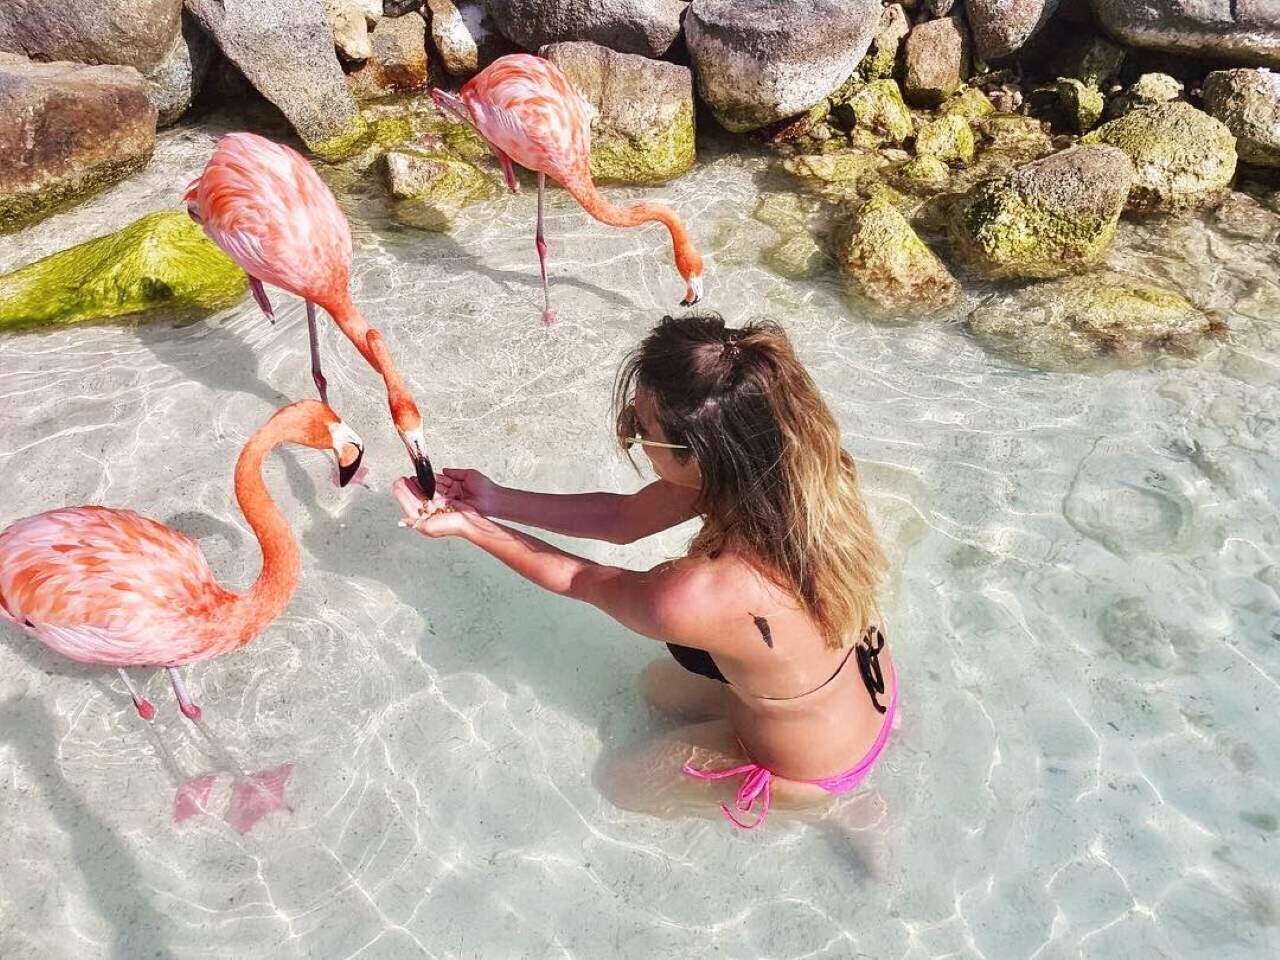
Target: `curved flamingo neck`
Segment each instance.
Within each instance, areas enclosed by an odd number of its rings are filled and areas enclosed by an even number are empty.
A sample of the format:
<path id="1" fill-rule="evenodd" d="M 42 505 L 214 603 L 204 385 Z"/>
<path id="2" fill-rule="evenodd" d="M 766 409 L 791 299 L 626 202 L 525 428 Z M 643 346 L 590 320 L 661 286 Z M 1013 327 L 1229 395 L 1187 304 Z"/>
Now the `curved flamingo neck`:
<path id="1" fill-rule="evenodd" d="M 241 622 L 249 628 L 243 632 L 242 643 L 247 642 L 284 610 L 296 588 L 300 572 L 300 553 L 285 518 L 271 497 L 262 476 L 262 468 L 266 455 L 285 440 L 279 422 L 274 419 L 255 432 L 240 454 L 235 467 L 234 484 L 236 497 L 242 513 L 257 537 L 262 555 L 262 566 L 258 577 L 249 590 L 239 596 L 236 601 Z"/>
<path id="2" fill-rule="evenodd" d="M 587 213 L 596 219 L 611 226 L 631 227 L 650 222 L 660 222 L 669 230 L 675 259 L 678 266 L 691 262 L 698 257 L 681 220 L 674 210 L 662 204 L 642 202 L 626 207 L 618 207 L 612 204 L 599 192 L 590 177 L 586 175 L 565 183 L 565 186 Z"/>

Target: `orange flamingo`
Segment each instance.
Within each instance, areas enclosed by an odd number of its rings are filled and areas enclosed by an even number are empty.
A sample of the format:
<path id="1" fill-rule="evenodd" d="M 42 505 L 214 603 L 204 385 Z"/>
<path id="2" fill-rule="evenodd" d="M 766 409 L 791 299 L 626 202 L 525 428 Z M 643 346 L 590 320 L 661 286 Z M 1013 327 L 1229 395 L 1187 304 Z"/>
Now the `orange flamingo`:
<path id="1" fill-rule="evenodd" d="M 305 299 L 313 379 L 323 402 L 327 403 L 327 384 L 321 369 L 315 306 L 324 308 L 364 358 L 384 380 L 393 421 L 414 465 L 416 477 L 426 492 L 434 494 L 434 472 L 426 454 L 421 415 L 379 336 L 364 319 L 350 296 L 352 245 L 349 225 L 332 193 L 303 156 L 285 146 L 250 133 L 232 133 L 220 138 L 201 176 L 190 184 L 184 198 L 190 217 L 248 274 L 255 299 L 268 318 L 275 319 L 262 283 L 269 283 Z"/>
<path id="2" fill-rule="evenodd" d="M 562 185 L 592 217 L 611 226 L 630 227 L 657 220 L 670 231 L 676 266 L 687 285 L 683 306 L 695 304 L 703 294 L 703 263 L 677 214 L 664 204 L 640 203 L 624 208 L 615 207 L 600 195 L 590 175 L 591 122 L 595 112 L 560 69 L 548 60 L 527 54 L 513 54 L 499 58 L 465 84 L 458 95 L 434 88 L 431 93 L 438 106 L 475 127 L 494 149 L 503 168 L 510 190 L 518 191 L 512 161 L 538 173 L 538 201 L 535 243 L 538 252 L 544 296 L 543 321 L 552 321 L 546 271 L 546 246 L 543 225 L 545 177 L 549 175 Z"/>
<path id="3" fill-rule="evenodd" d="M 194 721 L 202 714 L 187 692 L 177 667 L 208 659 L 246 645 L 283 611 L 298 584 L 300 553 L 281 512 L 269 495 L 261 474 L 263 460 L 273 448 L 287 442 L 334 451 L 339 464 L 339 482 L 344 486 L 357 471 L 364 451 L 359 437 L 326 404 L 306 399 L 280 409 L 249 438 L 235 465 L 235 492 L 241 511 L 258 539 L 262 554 L 261 574 L 247 592 L 239 594 L 218 585 L 200 548 L 190 537 L 131 511 L 92 505 L 57 509 L 16 521 L 0 533 L 0 618 L 19 626 L 58 653 L 78 662 L 116 666 L 142 719 L 152 720 L 155 708 L 134 688 L 125 666 L 165 667 L 183 714 Z"/>

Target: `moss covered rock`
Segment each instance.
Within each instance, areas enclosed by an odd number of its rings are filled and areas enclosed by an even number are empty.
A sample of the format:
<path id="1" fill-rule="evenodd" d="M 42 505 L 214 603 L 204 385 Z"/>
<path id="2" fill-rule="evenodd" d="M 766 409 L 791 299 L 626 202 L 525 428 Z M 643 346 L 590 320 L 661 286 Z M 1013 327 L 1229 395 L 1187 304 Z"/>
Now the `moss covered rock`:
<path id="1" fill-rule="evenodd" d="M 896 82 L 891 79 L 881 79 L 863 83 L 856 83 L 847 87 L 842 101 L 833 107 L 832 115 L 845 129 L 860 128 L 868 130 L 893 143 L 900 143 L 910 137 L 913 131 L 911 116 Z"/>
<path id="2" fill-rule="evenodd" d="M 854 223 L 840 243 L 837 257 L 842 273 L 847 277 L 850 295 L 858 305 L 870 305 L 876 310 L 892 316 L 935 311 L 954 303 L 961 289 L 942 262 L 922 241 L 886 192 L 877 192 L 858 209 Z"/>
<path id="3" fill-rule="evenodd" d="M 474 164 L 451 155 L 411 149 L 390 151 L 385 157 L 386 178 L 394 199 L 393 214 L 398 221 L 421 229 L 440 232 L 448 230 L 461 210 L 472 204 L 499 196 L 500 188 L 495 179 Z"/>
<path id="4" fill-rule="evenodd" d="M 1236 69 L 1211 72 L 1203 84 L 1203 98 L 1206 110 L 1225 124 L 1237 138 L 1237 150 L 1241 162 L 1260 166 L 1280 167 L 1280 73 L 1262 69 Z"/>
<path id="5" fill-rule="evenodd" d="M 1221 202 L 1227 194 L 1236 166 L 1235 137 L 1223 123 L 1181 100 L 1138 108 L 1101 126 L 1083 139 L 1083 143 L 1108 144 L 1122 149 L 1132 160 L 1136 173 L 1128 204 L 1134 209 L 1170 211 L 1203 208 Z"/>
<path id="6" fill-rule="evenodd" d="M 787 159 L 783 164 L 784 168 L 802 181 L 813 191 L 831 197 L 847 197 L 864 193 L 880 179 L 879 171 L 885 164 L 884 158 L 874 151 L 865 149 L 852 149 L 837 153 L 801 155 Z"/>
<path id="7" fill-rule="evenodd" d="M 541 54 L 561 68 L 597 112 L 592 125 L 591 173 L 597 183 L 662 184 L 686 172 L 695 160 L 695 135 L 692 74 L 688 68 L 632 54 L 620 53 L 592 42 L 555 43 L 543 48 Z"/>
<path id="8" fill-rule="evenodd" d="M 1033 91 L 1028 103 L 1034 112 L 1048 121 L 1058 130 L 1078 134 L 1082 134 L 1093 128 L 1101 118 L 1105 107 L 1105 100 L 1098 89 L 1074 78 L 1061 78 L 1056 83 L 1043 86 Z"/>
<path id="9" fill-rule="evenodd" d="M 145 216 L 119 232 L 82 243 L 0 277 L 0 331 L 113 319 L 157 311 L 172 318 L 199 315 L 228 307 L 243 298 L 249 288 L 246 274 L 205 236 L 184 211 L 162 211 Z"/>
<path id="10" fill-rule="evenodd" d="M 989 277 L 1053 277 L 1084 270 L 1099 261 L 1111 242 L 1133 178 L 1133 167 L 1124 152 L 1111 146 L 1077 146 L 1020 167 L 1009 174 L 986 179 L 975 185 L 950 211 L 950 233 L 957 252 L 977 271 Z"/>
<path id="11" fill-rule="evenodd" d="M 944 114 L 956 114 L 970 120 L 976 120 L 990 116 L 996 112 L 996 108 L 986 94 L 974 87 L 965 86 L 943 102 L 939 111 Z"/>
<path id="12" fill-rule="evenodd" d="M 767 267 L 783 277 L 796 280 L 816 277 L 827 269 L 830 259 L 821 246 L 807 230 L 793 229 L 784 235 L 781 241 L 764 252 L 761 259 Z"/>
<path id="13" fill-rule="evenodd" d="M 911 24 L 903 5 L 895 3 L 885 6 L 881 13 L 878 28 L 869 50 L 859 66 L 859 74 L 866 80 L 886 79 L 894 76 L 901 44 L 911 30 Z"/>
<path id="14" fill-rule="evenodd" d="M 904 189 L 919 194 L 933 194 L 946 187 L 951 175 L 951 171 L 947 164 L 937 157 L 927 153 L 921 153 L 896 169 L 892 174 L 890 179 Z"/>
<path id="15" fill-rule="evenodd" d="M 918 154 L 931 156 L 943 162 L 967 163 L 973 160 L 975 153 L 975 139 L 971 128 L 965 117 L 957 113 L 947 113 L 925 124 L 917 134 L 916 149 Z"/>
<path id="16" fill-rule="evenodd" d="M 1193 306 L 1180 295 L 1124 274 L 1105 271 L 1032 285 L 987 301 L 969 316 L 969 326 L 978 337 L 998 351 L 1035 366 L 1054 369 L 1079 367 L 1083 363 L 1100 357 L 1123 364 L 1136 364 L 1157 350 L 1192 351 L 1200 340 L 1220 330 L 1220 323 Z"/>
<path id="17" fill-rule="evenodd" d="M 1183 92 L 1183 84 L 1168 74 L 1154 72 L 1140 75 L 1135 82 L 1108 101 L 1104 115 L 1106 119 L 1114 119 L 1123 115 L 1138 107 L 1168 102 L 1180 98 Z"/>

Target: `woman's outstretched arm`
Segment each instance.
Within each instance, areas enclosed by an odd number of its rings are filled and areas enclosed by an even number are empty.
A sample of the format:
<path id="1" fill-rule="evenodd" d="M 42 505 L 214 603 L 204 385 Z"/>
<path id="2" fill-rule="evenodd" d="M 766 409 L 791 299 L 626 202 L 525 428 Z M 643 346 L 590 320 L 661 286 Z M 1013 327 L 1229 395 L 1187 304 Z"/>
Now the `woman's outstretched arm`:
<path id="1" fill-rule="evenodd" d="M 575 538 L 594 539 L 615 543 L 630 543 L 674 526 L 695 516 L 694 505 L 697 491 L 659 480 L 632 494 L 596 493 L 564 494 L 541 493 L 508 488 L 496 484 L 477 470 L 446 468 L 437 478 L 437 489 L 443 498 L 469 504 L 485 516 L 536 527 Z"/>

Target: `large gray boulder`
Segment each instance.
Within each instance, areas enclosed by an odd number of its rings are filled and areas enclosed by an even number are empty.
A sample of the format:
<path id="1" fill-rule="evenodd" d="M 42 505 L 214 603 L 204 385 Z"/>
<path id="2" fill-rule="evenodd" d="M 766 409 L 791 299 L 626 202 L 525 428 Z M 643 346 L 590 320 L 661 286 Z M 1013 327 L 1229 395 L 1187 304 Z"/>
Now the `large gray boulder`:
<path id="1" fill-rule="evenodd" d="M 1280 75 L 1269 70 L 1244 68 L 1210 73 L 1203 84 L 1203 102 L 1208 113 L 1225 124 L 1237 138 L 1237 152 L 1241 161 L 1258 166 L 1280 167 Z"/>
<path id="2" fill-rule="evenodd" d="M 144 73 L 159 64 L 169 54 L 178 31 L 182 0 L 1 0 L 0 5 L 0 51 L 22 54 L 36 60 L 48 61 L 63 60 L 91 64 L 118 64 L 132 66 Z"/>
<path id="3" fill-rule="evenodd" d="M 158 126 L 163 127 L 176 122 L 186 111 L 200 90 L 212 60 L 214 50 L 212 42 L 191 16 L 184 11 L 180 30 L 175 36 L 169 52 L 153 67 L 144 74 L 149 95 L 158 112 Z"/>
<path id="4" fill-rule="evenodd" d="M 981 60 L 990 60 L 1008 57 L 1023 47 L 1044 25 L 1057 9 L 1060 0 L 966 0 L 966 9 L 976 51 Z"/>
<path id="5" fill-rule="evenodd" d="M 596 111 L 592 126 L 591 174 L 598 183 L 661 184 L 688 171 L 695 159 L 692 77 L 687 67 L 622 53 L 589 42 L 570 42 L 546 46 L 539 53 L 561 68 Z"/>
<path id="6" fill-rule="evenodd" d="M 257 90 L 278 107 L 311 150 L 323 159 L 338 159 L 348 154 L 367 132 L 336 56 L 332 31 L 320 0 L 186 0 L 187 8 Z"/>
<path id="7" fill-rule="evenodd" d="M 1133 165 L 1121 149 L 1105 146 L 1076 146 L 1022 166 L 1009 174 L 980 181 L 960 200 L 951 213 L 950 234 L 957 253 L 976 271 L 991 278 L 1045 278 L 1080 272 L 1098 263 L 1111 243 L 1134 176 Z"/>
<path id="8" fill-rule="evenodd" d="M 446 72 L 453 76 L 471 76 L 499 57 L 516 51 L 516 47 L 499 32 L 481 0 L 428 0 L 432 40 Z"/>
<path id="9" fill-rule="evenodd" d="M 36 63 L 12 54 L 0 54 L 0 231 L 16 230 L 129 175 L 147 162 L 154 148 L 156 113 L 142 78 L 131 66 L 87 66 L 66 62 Z"/>
<path id="10" fill-rule="evenodd" d="M 686 4 L 680 0 L 489 0 L 486 4 L 489 14 L 504 36 L 529 51 L 536 51 L 544 45 L 564 41 L 591 41 L 618 51 L 654 57 L 663 57 L 678 37 Z"/>
<path id="11" fill-rule="evenodd" d="M 933 107 L 957 91 L 969 74 L 971 57 L 969 32 L 963 20 L 957 16 L 919 23 L 908 36 L 905 43 L 903 92 L 908 102 L 916 106 Z"/>
<path id="12" fill-rule="evenodd" d="M 1107 31 L 1125 44 L 1202 58 L 1221 58 L 1243 63 L 1280 66 L 1280 4 L 1273 0 L 1090 0 L 1094 15 Z"/>
<path id="13" fill-rule="evenodd" d="M 869 47 L 880 23 L 881 7 L 878 0 L 694 0 L 685 19 L 685 33 L 699 92 L 723 127 L 736 132 L 756 129 L 805 112 L 833 93 L 856 69 Z"/>

